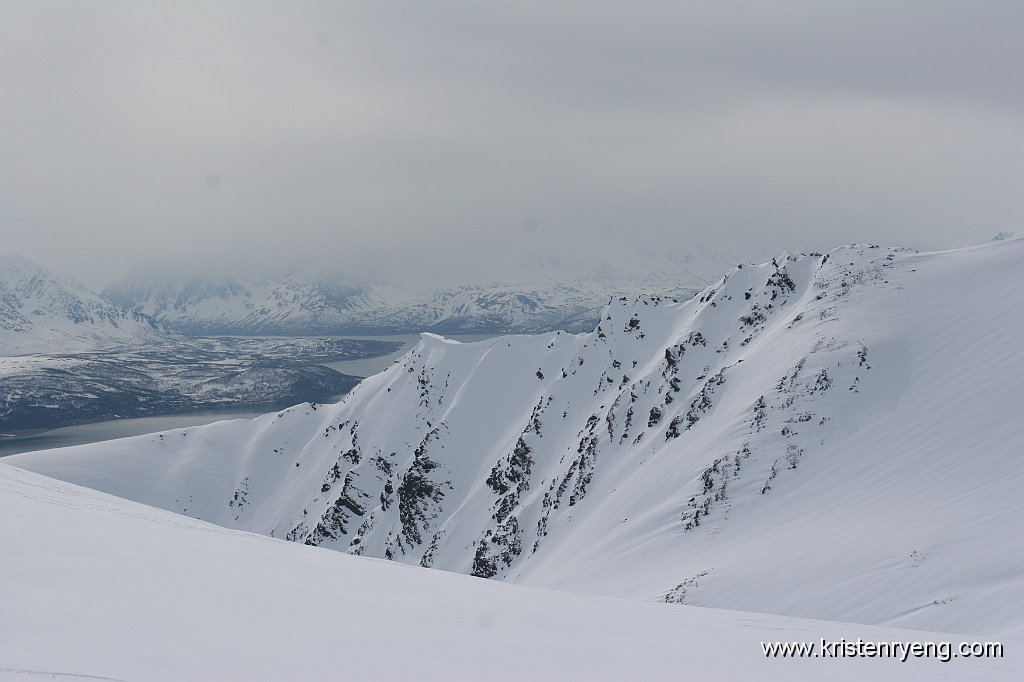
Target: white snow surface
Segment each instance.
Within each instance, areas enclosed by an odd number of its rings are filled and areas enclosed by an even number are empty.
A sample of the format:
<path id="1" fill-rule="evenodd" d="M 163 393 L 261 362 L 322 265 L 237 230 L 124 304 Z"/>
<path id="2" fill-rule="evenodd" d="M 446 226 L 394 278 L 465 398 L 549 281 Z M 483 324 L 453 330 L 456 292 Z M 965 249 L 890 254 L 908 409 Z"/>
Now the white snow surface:
<path id="1" fill-rule="evenodd" d="M 570 592 L 928 630 L 1000 635 L 1024 629 L 1024 548 L 1020 539 L 1024 376 L 1024 273 L 1024 241 L 1018 239 L 927 255 L 865 245 L 736 269 L 691 300 L 651 297 L 613 301 L 594 333 L 503 337 L 464 345 L 430 334 L 389 370 L 365 380 L 338 405 L 302 405 L 258 418 L 6 458 L 9 464 L 229 527 L 359 554 Z"/>
<path id="2" fill-rule="evenodd" d="M 128 343 L 138 343 L 158 338 L 161 334 L 152 319 L 138 313 L 128 312 L 111 304 L 79 282 L 50 272 L 19 255 L 0 255 L 0 355 L 19 355 L 31 353 L 79 350 Z"/>
<path id="3" fill-rule="evenodd" d="M 1004 642 L 1006 658 L 956 658 L 946 664 L 934 659 L 765 659 L 760 642 L 837 640 L 881 642 L 973 641 L 962 636 L 574 595 L 521 587 L 313 548 L 219 527 L 0 464 L 0 547 L 4 548 L 0 582 L 0 680 L 232 681 L 291 680 L 676 680 L 680 679 L 839 680 L 1019 680 L 1024 668 L 1019 641 Z"/>

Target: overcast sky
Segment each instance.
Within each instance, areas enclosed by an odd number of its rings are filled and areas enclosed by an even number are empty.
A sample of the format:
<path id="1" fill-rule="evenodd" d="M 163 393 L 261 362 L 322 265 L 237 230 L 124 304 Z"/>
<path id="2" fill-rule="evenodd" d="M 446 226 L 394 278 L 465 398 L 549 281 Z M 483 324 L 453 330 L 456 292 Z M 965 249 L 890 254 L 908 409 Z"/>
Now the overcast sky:
<path id="1" fill-rule="evenodd" d="M 929 249 L 985 241 L 998 231 L 1024 228 L 1024 2 L 994 0 L 710 2 L 427 1 L 407 2 L 58 2 L 0 0 L 0 251 L 14 251 L 100 287 L 138 261 L 182 260 L 261 269 L 288 262 L 329 261 L 342 268 L 408 270 L 418 258 L 473 275 L 511 254 L 549 248 L 618 249 L 633 243 L 819 249 L 854 241 L 875 241 Z"/>

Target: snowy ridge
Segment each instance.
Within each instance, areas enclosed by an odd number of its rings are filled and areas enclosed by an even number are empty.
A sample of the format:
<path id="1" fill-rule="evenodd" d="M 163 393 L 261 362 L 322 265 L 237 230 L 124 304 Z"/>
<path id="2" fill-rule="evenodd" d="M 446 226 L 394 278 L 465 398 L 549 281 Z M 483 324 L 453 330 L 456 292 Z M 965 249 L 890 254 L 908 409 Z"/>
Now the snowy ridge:
<path id="1" fill-rule="evenodd" d="M 831 640 L 958 642 L 970 637 L 703 609 L 687 609 L 529 589 L 324 551 L 228 530 L 0 464 L 0 544 L 5 552 L 0 568 L 0 680 L 62 679 L 67 680 L 418 680 L 678 680 L 682 664 L 692 676 L 789 680 L 809 676 L 816 679 L 859 680 L 871 675 L 900 680 L 1014 679 L 1023 669 L 1018 642 L 1005 642 L 1006 658 L 937 659 L 765 659 L 760 642 Z"/>
<path id="2" fill-rule="evenodd" d="M 660 296 L 615 300 L 590 334 L 547 333 L 460 344 L 430 334 L 390 369 L 364 381 L 338 405 L 301 405 L 270 416 L 10 458 L 11 464 L 223 525 L 367 556 L 571 591 L 845 621 L 964 632 L 997 633 L 1020 628 L 1024 570 L 1015 536 L 1024 474 L 1017 458 L 1024 429 L 1014 404 L 1024 388 L 1024 352 L 1019 343 L 1024 284 L 1020 271 L 1024 240 L 930 254 L 867 246 L 842 247 L 824 255 L 782 256 L 762 265 L 737 268 L 689 301 Z"/>
<path id="3" fill-rule="evenodd" d="M 152 317 L 177 330 L 190 334 L 349 333 L 414 333 L 425 330 L 447 333 L 533 333 L 558 329 L 585 331 L 593 329 L 602 308 L 612 297 L 645 291 L 661 291 L 687 297 L 718 277 L 725 269 L 763 254 L 694 248 L 655 255 L 626 254 L 622 263 L 590 262 L 541 254 L 524 259 L 492 283 L 440 287 L 435 290 L 413 291 L 390 285 L 357 281 L 320 271 L 296 272 L 250 281 L 230 277 L 204 278 L 153 274 L 142 269 L 103 290 L 104 296 L 117 305 Z"/>
<path id="4" fill-rule="evenodd" d="M 13 355 L 42 351 L 69 350 L 106 346 L 157 338 L 162 334 L 152 319 L 138 312 L 128 312 L 109 303 L 83 285 L 71 279 L 54 274 L 18 255 L 0 255 L 0 353 Z"/>

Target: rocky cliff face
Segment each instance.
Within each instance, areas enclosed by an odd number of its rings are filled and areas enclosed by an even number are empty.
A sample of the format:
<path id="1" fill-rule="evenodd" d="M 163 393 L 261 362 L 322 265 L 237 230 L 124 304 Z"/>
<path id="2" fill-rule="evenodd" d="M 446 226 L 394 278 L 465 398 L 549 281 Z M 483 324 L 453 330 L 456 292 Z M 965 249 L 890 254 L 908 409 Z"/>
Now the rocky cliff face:
<path id="1" fill-rule="evenodd" d="M 613 300 L 591 333 L 501 337 L 464 345 L 430 334 L 390 369 L 366 380 L 337 405 L 301 405 L 265 417 L 8 459 L 19 466 L 231 527 L 362 555 L 546 587 L 673 602 L 935 629 L 1001 627 L 1016 621 L 1005 594 L 1021 595 L 1023 579 L 1012 548 L 992 538 L 1013 536 L 1014 501 L 1024 478 L 1010 444 L 1024 442 L 1024 429 L 1012 406 L 1024 386 L 1020 331 L 1024 285 L 1018 269 L 1024 241 L 931 254 L 869 246 L 842 247 L 827 254 L 784 255 L 762 265 L 738 267 L 690 300 L 654 295 Z"/>

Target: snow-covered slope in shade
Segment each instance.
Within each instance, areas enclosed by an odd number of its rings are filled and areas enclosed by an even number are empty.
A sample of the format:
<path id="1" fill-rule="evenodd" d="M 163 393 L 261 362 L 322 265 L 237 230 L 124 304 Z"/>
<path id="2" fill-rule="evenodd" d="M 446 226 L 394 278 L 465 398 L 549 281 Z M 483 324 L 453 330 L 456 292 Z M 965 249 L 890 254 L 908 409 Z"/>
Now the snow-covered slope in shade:
<path id="1" fill-rule="evenodd" d="M 157 337 L 159 333 L 152 320 L 141 314 L 128 312 L 113 305 L 80 283 L 47 271 L 29 260 L 13 254 L 0 255 L 0 354 L 17 354 L 50 351 L 75 350 L 113 345 Z"/>
<path id="2" fill-rule="evenodd" d="M 1020 540 L 1023 428 L 1018 406 L 1024 387 L 1022 239 L 928 255 L 862 245 L 737 269 L 690 301 L 651 297 L 614 301 L 593 333 L 506 337 L 464 345 L 430 335 L 392 368 L 366 380 L 336 406 L 303 405 L 260 418 L 10 458 L 12 464 L 223 525 L 364 555 L 570 591 L 827 619 L 963 632 L 995 633 L 1022 626 L 1024 551 Z"/>
<path id="3" fill-rule="evenodd" d="M 0 545 L 5 553 L 0 572 L 0 680 L 291 680 L 678 680 L 683 670 L 690 679 L 860 680 L 870 676 L 894 680 L 1018 679 L 1024 670 L 1018 641 L 1004 642 L 1005 658 L 909 659 L 767 659 L 760 642 L 830 640 L 900 642 L 970 641 L 970 637 L 587 597 L 531 589 L 345 555 L 225 529 L 0 465 Z"/>

